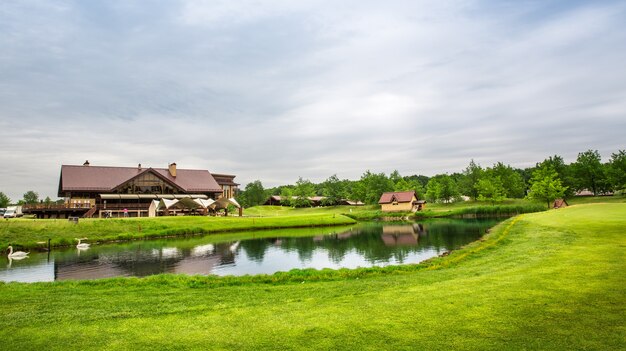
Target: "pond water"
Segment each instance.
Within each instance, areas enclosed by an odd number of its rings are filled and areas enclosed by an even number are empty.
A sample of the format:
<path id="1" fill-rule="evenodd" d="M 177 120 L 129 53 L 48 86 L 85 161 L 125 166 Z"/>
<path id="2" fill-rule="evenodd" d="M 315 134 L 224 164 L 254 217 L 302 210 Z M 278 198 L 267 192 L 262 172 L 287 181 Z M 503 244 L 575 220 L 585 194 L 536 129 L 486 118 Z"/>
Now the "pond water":
<path id="1" fill-rule="evenodd" d="M 0 281 L 15 281 L 28 282 L 103 278 L 123 276 L 135 276 L 139 277 L 163 273 L 199 275 L 230 275 L 267 274 L 299 268 L 331 269 L 365 267 L 417 263 L 477 240 L 491 227 L 502 219 L 437 219 L 412 223 L 361 223 L 350 227 L 312 228 L 247 232 L 168 239 L 150 240 L 111 244 L 93 245 L 88 250 L 79 250 L 75 248 L 54 249 L 50 252 L 31 253 L 28 258 L 21 260 L 10 260 L 5 256 L 0 259 Z"/>

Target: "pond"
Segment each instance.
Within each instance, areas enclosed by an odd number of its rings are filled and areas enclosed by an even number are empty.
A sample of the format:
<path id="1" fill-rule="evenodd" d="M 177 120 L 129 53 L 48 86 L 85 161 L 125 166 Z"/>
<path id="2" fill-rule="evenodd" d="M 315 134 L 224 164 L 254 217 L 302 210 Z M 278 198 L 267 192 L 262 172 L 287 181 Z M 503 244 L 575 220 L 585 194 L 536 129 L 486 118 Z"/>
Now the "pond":
<path id="1" fill-rule="evenodd" d="M 198 275 L 230 275 L 267 274 L 294 269 L 313 268 L 352 268 L 417 263 L 477 240 L 491 227 L 502 219 L 435 219 L 411 223 L 362 223 L 347 227 L 305 228 L 232 233 L 225 234 L 93 245 L 89 249 L 79 250 L 75 248 L 54 249 L 50 252 L 31 253 L 28 258 L 21 260 L 10 260 L 5 256 L 0 259 L 0 281 L 15 281 L 28 282 L 82 279 L 94 279 L 123 276 L 135 276 L 140 277 L 163 273 Z"/>

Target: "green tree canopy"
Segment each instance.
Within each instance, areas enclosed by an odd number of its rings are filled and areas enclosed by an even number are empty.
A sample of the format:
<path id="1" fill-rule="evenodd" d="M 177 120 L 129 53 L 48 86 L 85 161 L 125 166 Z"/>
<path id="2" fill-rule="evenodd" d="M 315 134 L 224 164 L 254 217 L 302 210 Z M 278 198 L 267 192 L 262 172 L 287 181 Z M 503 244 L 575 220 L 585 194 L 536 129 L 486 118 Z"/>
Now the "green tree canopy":
<path id="1" fill-rule="evenodd" d="M 339 204 L 341 200 L 345 198 L 347 193 L 344 188 L 344 184 L 339 179 L 336 174 L 331 176 L 322 183 L 322 193 L 325 198 L 322 202 L 325 205 L 335 205 Z"/>
<path id="2" fill-rule="evenodd" d="M 426 194 L 426 200 L 433 202 L 442 202 L 447 203 L 452 202 L 460 195 L 458 190 L 458 186 L 452 177 L 446 174 L 438 175 L 430 179 L 427 185 Z"/>
<path id="3" fill-rule="evenodd" d="M 598 195 L 605 180 L 605 175 L 603 166 L 601 162 L 601 156 L 597 150 L 589 150 L 578 154 L 577 161 L 572 164 L 572 170 L 577 183 L 575 185 L 577 190 L 584 190 L 586 189 L 592 191 L 594 195 Z"/>
<path id="4" fill-rule="evenodd" d="M 526 187 L 524 183 L 523 179 L 520 173 L 514 169 L 510 165 L 506 165 L 501 162 L 497 162 L 492 168 L 487 170 L 488 175 L 492 178 L 499 177 L 503 188 L 505 192 L 503 196 L 510 198 L 523 198 L 525 194 Z"/>
<path id="5" fill-rule="evenodd" d="M 616 153 L 613 153 L 610 161 L 608 167 L 608 174 L 611 186 L 616 191 L 626 191 L 626 150 L 620 150 Z"/>
<path id="6" fill-rule="evenodd" d="M 392 191 L 394 186 L 393 182 L 383 173 L 377 173 L 379 174 L 371 173 L 368 169 L 362 176 L 360 182 L 362 182 L 364 187 L 364 202 L 368 204 L 377 204 L 380 197 L 382 193 Z"/>
<path id="7" fill-rule="evenodd" d="M 299 177 L 292 195 L 296 197 L 293 204 L 297 207 L 302 207 L 311 206 L 311 201 L 307 198 L 315 195 L 315 188 L 313 184 L 308 180 Z"/>
<path id="8" fill-rule="evenodd" d="M 39 194 L 33 191 L 27 191 L 23 196 L 23 202 L 26 204 L 35 204 L 39 202 Z"/>
<path id="9" fill-rule="evenodd" d="M 0 192 L 0 208 L 6 208 L 11 202 L 10 198 L 2 192 Z"/>
<path id="10" fill-rule="evenodd" d="M 281 205 L 287 206 L 291 206 L 295 205 L 295 202 L 293 198 L 293 191 L 291 188 L 287 187 L 283 187 L 280 189 Z"/>
<path id="11" fill-rule="evenodd" d="M 543 167 L 534 171 L 530 181 L 531 185 L 528 198 L 547 202 L 548 208 L 550 208 L 550 203 L 564 195 L 566 188 L 562 185 L 557 172 L 550 167 Z"/>
<path id="12" fill-rule="evenodd" d="M 463 171 L 463 175 L 459 182 L 459 189 L 461 193 L 475 200 L 479 197 L 478 189 L 476 187 L 484 172 L 481 166 L 475 163 L 473 159 L 472 159 L 466 169 Z"/>
<path id="13" fill-rule="evenodd" d="M 503 201 L 506 197 L 505 192 L 506 192 L 499 176 L 493 176 L 489 177 L 483 176 L 476 185 L 476 189 L 479 195 L 477 199 L 481 201 L 491 201 L 492 203 L 499 202 Z"/>
<path id="14" fill-rule="evenodd" d="M 571 167 L 565 163 L 562 157 L 558 155 L 553 155 L 555 156 L 551 156 L 540 163 L 537 163 L 536 168 L 549 167 L 553 169 L 557 172 L 558 176 L 562 183 L 562 185 L 567 187 L 566 191 L 565 196 L 574 196 L 574 188 L 575 188 L 571 174 Z"/>
<path id="15" fill-rule="evenodd" d="M 260 205 L 264 203 L 267 199 L 267 195 L 265 190 L 260 180 L 256 180 L 247 184 L 243 192 L 239 196 L 241 201 L 241 205 L 245 207 L 250 207 Z"/>

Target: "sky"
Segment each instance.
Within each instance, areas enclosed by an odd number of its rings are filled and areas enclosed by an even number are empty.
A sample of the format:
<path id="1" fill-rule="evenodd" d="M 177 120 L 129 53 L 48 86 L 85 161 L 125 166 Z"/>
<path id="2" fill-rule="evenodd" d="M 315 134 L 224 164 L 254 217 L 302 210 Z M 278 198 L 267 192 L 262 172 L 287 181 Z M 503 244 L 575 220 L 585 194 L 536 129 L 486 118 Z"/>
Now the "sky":
<path id="1" fill-rule="evenodd" d="M 461 171 L 473 159 L 484 167 L 501 161 L 523 169 L 557 153 L 570 163 L 584 150 L 598 150 L 606 162 L 612 153 L 626 147 L 626 1 L 496 1 L 346 0 L 340 1 L 222 0 L 129 1 L 2 0 L 0 8 L 0 190 L 17 202 L 28 189 L 56 199 L 61 165 L 88 162 L 92 165 L 162 167 L 176 161 L 178 167 L 233 174 L 242 185 L 257 179 L 267 187 L 295 183 L 299 176 L 319 183 L 335 173 L 340 179 L 358 179 L 364 171 L 431 175 Z"/>

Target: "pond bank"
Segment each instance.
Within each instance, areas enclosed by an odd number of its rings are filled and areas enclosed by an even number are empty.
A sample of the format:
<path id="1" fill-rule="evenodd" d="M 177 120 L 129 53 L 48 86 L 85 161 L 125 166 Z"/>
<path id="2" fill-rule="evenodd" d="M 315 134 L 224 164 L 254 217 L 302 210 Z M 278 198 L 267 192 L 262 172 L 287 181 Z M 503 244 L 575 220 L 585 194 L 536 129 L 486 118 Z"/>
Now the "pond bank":
<path id="1" fill-rule="evenodd" d="M 447 211 L 441 210 L 434 211 L 430 210 L 415 212 L 383 212 L 380 210 L 370 210 L 351 213 L 344 213 L 345 216 L 361 221 L 365 220 L 398 221 L 409 221 L 432 218 L 478 218 L 501 217 L 510 217 L 521 214 L 546 211 L 546 205 L 530 203 L 532 204 L 506 205 L 483 205 L 452 209 Z"/>
<path id="2" fill-rule="evenodd" d="M 4 250 L 10 245 L 21 249 L 46 250 L 49 240 L 52 247 L 71 246 L 77 244 L 75 238 L 88 238 L 87 243 L 138 240 L 178 236 L 252 230 L 290 228 L 333 226 L 355 224 L 355 220 L 342 215 L 334 214 L 319 214 L 321 215 L 290 216 L 267 218 L 227 217 L 202 217 L 198 216 L 188 217 L 131 218 L 121 219 L 80 219 L 77 224 L 61 219 L 20 219 L 0 221 L 0 250 Z"/>
<path id="3" fill-rule="evenodd" d="M 271 275 L 232 277 L 161 275 L 141 279 L 129 278 L 32 284 L 0 283 L 0 303 L 3 307 L 0 323 L 0 338 L 14 349 L 82 350 L 121 349 L 143 350 L 176 348 L 201 349 L 412 349 L 580 349 L 607 350 L 624 348 L 624 298 L 626 291 L 623 229 L 626 225 L 626 204 L 574 206 L 556 211 L 522 215 L 501 224 L 481 241 L 476 242 L 445 257 L 435 258 L 421 264 L 350 270 L 299 270 Z"/>

